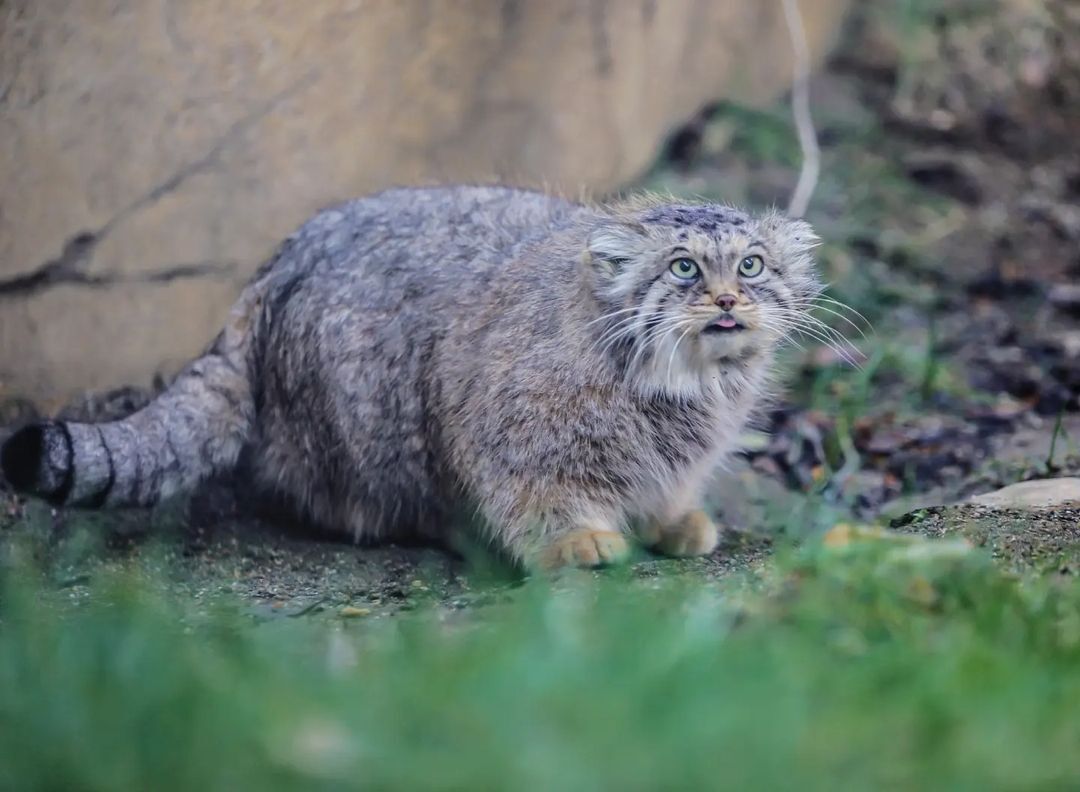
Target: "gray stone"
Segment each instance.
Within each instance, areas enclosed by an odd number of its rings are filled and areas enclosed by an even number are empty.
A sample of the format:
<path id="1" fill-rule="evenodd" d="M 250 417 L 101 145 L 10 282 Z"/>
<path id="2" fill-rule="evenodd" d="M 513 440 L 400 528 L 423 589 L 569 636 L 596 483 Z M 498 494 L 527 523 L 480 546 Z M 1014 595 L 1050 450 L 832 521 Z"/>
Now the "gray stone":
<path id="1" fill-rule="evenodd" d="M 1080 506 L 1080 478 L 1068 477 L 1027 481 L 1007 486 L 995 491 L 975 496 L 970 499 L 971 503 L 992 507 L 1019 509 L 1051 509 L 1069 506 Z"/>

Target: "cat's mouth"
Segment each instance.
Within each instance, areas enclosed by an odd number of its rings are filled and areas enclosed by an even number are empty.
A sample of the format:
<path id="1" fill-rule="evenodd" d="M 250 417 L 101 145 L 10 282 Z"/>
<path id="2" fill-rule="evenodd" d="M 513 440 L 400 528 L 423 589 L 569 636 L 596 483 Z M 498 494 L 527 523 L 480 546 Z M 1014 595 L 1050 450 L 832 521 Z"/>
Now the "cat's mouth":
<path id="1" fill-rule="evenodd" d="M 705 327 L 703 332 L 713 334 L 725 334 L 738 333 L 746 329 L 745 325 L 737 320 L 729 314 L 725 314 L 712 321 Z"/>

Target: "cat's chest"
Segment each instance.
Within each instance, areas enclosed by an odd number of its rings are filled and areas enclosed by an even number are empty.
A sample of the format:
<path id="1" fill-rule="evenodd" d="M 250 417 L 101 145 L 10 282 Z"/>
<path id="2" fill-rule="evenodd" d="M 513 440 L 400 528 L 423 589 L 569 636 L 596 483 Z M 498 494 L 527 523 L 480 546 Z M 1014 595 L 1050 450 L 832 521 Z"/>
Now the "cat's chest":
<path id="1" fill-rule="evenodd" d="M 683 400 L 671 398 L 654 398 L 639 404 L 643 438 L 648 444 L 641 461 L 654 469 L 657 477 L 667 479 L 681 471 L 713 463 L 735 446 L 746 419 L 745 410 L 717 396 L 695 400 Z"/>
<path id="2" fill-rule="evenodd" d="M 643 422 L 636 454 L 624 461 L 629 467 L 625 480 L 633 484 L 624 491 L 624 508 L 628 515 L 651 516 L 666 519 L 696 503 L 706 482 L 737 445 L 743 423 L 737 410 L 714 405 L 696 403 L 684 404 L 662 402 L 643 409 L 641 413 Z"/>

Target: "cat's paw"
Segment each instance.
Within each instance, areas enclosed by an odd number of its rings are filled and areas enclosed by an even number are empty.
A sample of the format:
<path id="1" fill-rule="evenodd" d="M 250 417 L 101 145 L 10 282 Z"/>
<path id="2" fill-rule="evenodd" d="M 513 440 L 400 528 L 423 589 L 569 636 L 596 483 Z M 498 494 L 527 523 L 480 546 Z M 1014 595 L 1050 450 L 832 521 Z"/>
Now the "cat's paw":
<path id="1" fill-rule="evenodd" d="M 643 534 L 643 541 L 659 553 L 674 557 L 687 557 L 707 555 L 713 552 L 719 541 L 719 530 L 713 521 L 701 510 L 692 512 L 677 523 L 667 526 L 651 526 Z"/>
<path id="2" fill-rule="evenodd" d="M 593 567 L 616 563 L 628 557 L 630 549 L 625 537 L 620 533 L 608 530 L 579 529 L 557 537 L 540 553 L 537 565 L 544 569 L 551 570 L 566 566 Z"/>

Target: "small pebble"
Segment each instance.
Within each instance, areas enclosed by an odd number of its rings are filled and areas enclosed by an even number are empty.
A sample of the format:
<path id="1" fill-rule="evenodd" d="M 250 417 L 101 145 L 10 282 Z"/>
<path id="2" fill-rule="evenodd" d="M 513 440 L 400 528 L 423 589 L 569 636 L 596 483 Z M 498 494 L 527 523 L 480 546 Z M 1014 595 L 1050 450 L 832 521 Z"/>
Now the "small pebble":
<path id="1" fill-rule="evenodd" d="M 371 609 L 352 606 L 344 606 L 339 612 L 340 616 L 348 618 L 356 618 L 369 616 L 371 613 Z"/>

